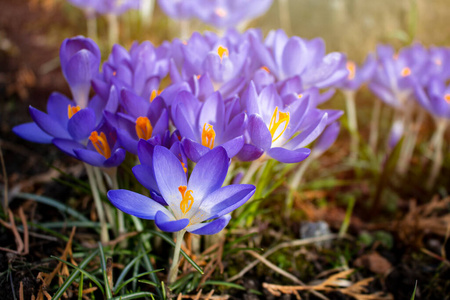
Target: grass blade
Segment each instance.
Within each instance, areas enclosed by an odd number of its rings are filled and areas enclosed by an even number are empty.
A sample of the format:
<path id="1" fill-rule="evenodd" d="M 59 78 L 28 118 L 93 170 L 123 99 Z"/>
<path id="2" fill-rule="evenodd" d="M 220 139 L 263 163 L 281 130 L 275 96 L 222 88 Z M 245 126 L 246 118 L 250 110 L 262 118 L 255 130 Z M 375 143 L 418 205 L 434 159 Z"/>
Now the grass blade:
<path id="1" fill-rule="evenodd" d="M 120 296 L 116 296 L 116 297 L 109 299 L 112 300 L 122 300 L 135 299 L 147 297 L 152 297 L 150 298 L 154 299 L 154 297 L 152 293 L 148 292 L 138 292 L 134 293 Z"/>
<path id="2" fill-rule="evenodd" d="M 16 198 L 25 199 L 30 199 L 35 201 L 41 203 L 51 206 L 78 219 L 82 221 L 90 222 L 87 218 L 73 209 L 58 201 L 44 196 L 37 195 L 26 193 L 19 193 L 15 195 Z"/>
<path id="3" fill-rule="evenodd" d="M 78 267 L 67 261 L 60 259 L 59 257 L 51 256 L 51 257 L 56 259 L 68 265 L 84 274 L 87 277 L 98 286 L 102 293 L 103 295 L 105 292 L 103 288 L 103 287 L 96 277 L 92 275 L 80 267 Z"/>
<path id="4" fill-rule="evenodd" d="M 237 289 L 242 290 L 246 290 L 246 288 L 240 285 L 234 283 L 221 281 L 206 281 L 201 285 L 214 285 L 225 286 L 225 287 Z"/>
<path id="5" fill-rule="evenodd" d="M 80 273 L 83 274 L 80 270 L 87 266 L 87 265 L 97 254 L 99 250 L 97 249 L 89 255 L 86 259 L 81 262 L 78 268 L 73 272 L 70 275 L 57 291 L 52 298 L 52 299 L 57 300 L 61 298 L 66 290 L 73 282 L 78 276 Z"/>
<path id="6" fill-rule="evenodd" d="M 137 275 L 132 278 L 131 278 L 124 282 L 119 286 L 117 288 L 115 291 L 115 293 L 117 293 L 125 286 L 134 280 L 143 276 L 151 274 L 164 270 L 165 269 L 160 269 L 156 270 L 147 272 L 141 273 Z M 150 284 L 156 287 L 159 287 L 159 285 L 153 282 L 147 284 Z"/>
<path id="7" fill-rule="evenodd" d="M 112 295 L 111 288 L 109 285 L 109 281 L 108 277 L 106 264 L 106 260 L 101 242 L 98 242 L 100 254 L 101 261 L 101 265 L 103 276 L 106 294 L 106 299 L 108 299 L 112 298 Z"/>

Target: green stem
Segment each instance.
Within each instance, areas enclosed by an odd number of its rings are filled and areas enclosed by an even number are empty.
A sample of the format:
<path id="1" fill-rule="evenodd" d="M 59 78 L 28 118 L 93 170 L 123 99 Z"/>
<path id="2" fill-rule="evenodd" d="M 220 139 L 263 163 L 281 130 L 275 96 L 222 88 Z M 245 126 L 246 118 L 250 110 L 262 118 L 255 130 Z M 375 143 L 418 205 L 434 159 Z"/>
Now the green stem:
<path id="1" fill-rule="evenodd" d="M 378 141 L 379 123 L 381 111 L 382 102 L 378 99 L 375 99 L 372 114 L 370 125 L 369 145 L 373 152 L 374 153 L 376 153 L 376 150 Z"/>
<path id="2" fill-rule="evenodd" d="M 97 27 L 97 20 L 94 14 L 95 13 L 86 12 L 87 26 L 87 36 L 92 39 L 96 42 L 98 42 Z"/>
<path id="3" fill-rule="evenodd" d="M 102 203 L 96 182 L 95 177 L 94 171 L 92 166 L 88 164 L 84 163 L 87 173 L 94 201 L 96 207 L 99 220 L 101 225 L 101 229 L 100 238 L 102 243 L 106 243 L 109 242 L 109 235 L 106 222 Z"/>
<path id="4" fill-rule="evenodd" d="M 436 124 L 437 128 L 436 132 L 434 152 L 433 163 L 430 176 L 427 182 L 427 188 L 430 189 L 432 188 L 442 166 L 443 160 L 443 144 L 444 136 L 448 123 L 446 119 L 439 119 Z"/>
<path id="5" fill-rule="evenodd" d="M 291 32 L 291 23 L 290 16 L 289 3 L 288 1 L 290 0 L 279 0 L 279 15 L 281 28 L 283 28 L 287 33 Z"/>
<path id="6" fill-rule="evenodd" d="M 119 24 L 117 15 L 111 14 L 109 14 L 105 17 L 107 18 L 108 26 L 108 41 L 111 48 L 114 44 L 117 44 L 119 40 Z"/>
<path id="7" fill-rule="evenodd" d="M 357 118 L 355 104 L 355 91 L 349 90 L 344 91 L 347 113 L 348 127 L 350 134 L 351 138 L 350 149 L 350 162 L 354 163 L 358 158 L 359 138 L 358 131 Z"/>
<path id="8" fill-rule="evenodd" d="M 180 257 L 181 246 L 183 241 L 183 237 L 186 231 L 185 230 L 181 230 L 176 233 L 176 243 L 174 251 L 173 260 L 171 267 L 169 271 L 168 280 L 168 285 L 169 285 L 175 282 L 178 273 L 179 255 Z"/>
<path id="9" fill-rule="evenodd" d="M 245 174 L 241 181 L 242 184 L 246 184 L 250 183 L 253 176 L 262 165 L 263 163 L 264 162 L 260 159 L 256 159 L 258 160 L 253 161 Z"/>
<path id="10" fill-rule="evenodd" d="M 101 169 L 97 167 L 93 167 L 93 170 L 98 188 L 100 192 L 104 195 L 106 195 L 107 190 L 103 180 Z M 114 212 L 111 206 L 107 205 L 104 206 L 104 211 L 107 219 L 111 226 L 111 227 L 116 235 L 118 234 L 116 226 Z"/>
<path id="11" fill-rule="evenodd" d="M 298 169 L 295 173 L 290 183 L 290 187 L 288 191 L 288 194 L 285 201 L 286 207 L 285 211 L 286 217 L 289 217 L 291 211 L 292 211 L 294 200 L 294 195 L 295 191 L 297 191 L 304 174 L 307 169 L 311 163 L 315 158 L 315 157 L 310 156 L 301 163 L 299 168 Z"/>

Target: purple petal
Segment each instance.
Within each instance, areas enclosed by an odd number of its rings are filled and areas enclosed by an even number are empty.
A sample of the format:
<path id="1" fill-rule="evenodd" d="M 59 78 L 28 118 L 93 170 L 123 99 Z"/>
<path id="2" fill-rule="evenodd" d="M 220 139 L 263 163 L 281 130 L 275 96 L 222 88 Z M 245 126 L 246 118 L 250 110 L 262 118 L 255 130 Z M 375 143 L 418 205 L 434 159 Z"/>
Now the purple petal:
<path id="1" fill-rule="evenodd" d="M 68 119 L 68 115 L 67 113 L 69 104 L 70 105 L 74 106 L 74 102 L 69 99 L 65 96 L 59 93 L 55 92 L 50 95 L 50 96 L 47 103 L 47 112 L 50 117 L 58 121 L 58 122 L 61 126 L 65 128 L 67 125 Z"/>
<path id="2" fill-rule="evenodd" d="M 296 163 L 302 161 L 307 158 L 310 154 L 311 150 L 307 148 L 301 148 L 293 150 L 289 150 L 284 148 L 279 147 L 275 147 L 268 150 L 267 153 L 269 156 L 280 162 L 285 163 Z"/>
<path id="3" fill-rule="evenodd" d="M 188 138 L 184 138 L 182 142 L 186 155 L 189 159 L 195 162 L 198 162 L 204 155 L 210 151 L 210 149 Z"/>
<path id="4" fill-rule="evenodd" d="M 230 215 L 226 215 L 211 222 L 205 223 L 199 223 L 194 225 L 188 226 L 187 231 L 194 234 L 203 235 L 212 235 L 217 233 L 224 229 L 228 224 L 231 218 L 231 216 Z"/>
<path id="5" fill-rule="evenodd" d="M 234 157 L 242 148 L 244 144 L 244 138 L 243 136 L 239 136 L 233 139 L 232 139 L 221 145 L 226 151 L 227 152 L 227 156 L 230 158 Z"/>
<path id="6" fill-rule="evenodd" d="M 50 144 L 52 141 L 53 137 L 49 135 L 46 133 L 33 122 L 30 122 L 13 127 L 12 131 L 17 135 L 22 138 L 29 141 L 36 143 Z"/>
<path id="7" fill-rule="evenodd" d="M 70 139 L 71 138 L 67 130 L 60 125 L 57 120 L 54 119 L 50 116 L 35 108 L 31 106 L 29 109 L 31 117 L 36 124 L 44 131 L 48 134 L 57 138 L 66 138 Z"/>
<path id="8" fill-rule="evenodd" d="M 58 148 L 65 153 L 73 157 L 77 158 L 77 157 L 74 151 L 76 149 L 83 149 L 86 147 L 85 146 L 71 139 L 62 139 L 56 138 L 52 140 L 52 143 Z"/>
<path id="9" fill-rule="evenodd" d="M 175 215 L 181 215 L 180 203 L 181 199 L 181 194 L 178 189 L 181 186 L 187 186 L 186 175 L 180 161 L 178 159 L 170 150 L 161 146 L 155 146 L 153 153 L 153 163 L 156 181 L 162 196 L 171 208 Z"/>
<path id="10" fill-rule="evenodd" d="M 244 145 L 241 150 L 237 155 L 237 158 L 242 161 L 252 161 L 257 159 L 262 156 L 262 155 L 264 152 L 264 150 L 253 145 L 248 144 L 244 144 Z"/>
<path id="11" fill-rule="evenodd" d="M 153 151 L 155 146 L 149 142 L 141 139 L 138 143 L 138 156 L 141 163 L 141 164 L 153 167 Z"/>
<path id="12" fill-rule="evenodd" d="M 190 220 L 186 218 L 175 220 L 171 218 L 165 213 L 160 210 L 156 212 L 155 219 L 155 223 L 158 228 L 163 231 L 170 232 L 176 232 L 181 230 L 185 228 L 189 224 Z"/>
<path id="13" fill-rule="evenodd" d="M 254 114 L 249 116 L 248 129 L 252 143 L 257 147 L 265 150 L 269 149 L 272 143 L 272 137 L 270 132 L 263 120 L 261 116 Z"/>
<path id="14" fill-rule="evenodd" d="M 286 44 L 282 56 L 282 60 L 283 70 L 286 77 L 290 77 L 301 74 L 309 62 L 306 58 L 308 50 L 304 42 L 301 38 L 297 37 L 292 37 Z"/>
<path id="15" fill-rule="evenodd" d="M 132 168 L 132 171 L 137 180 L 147 189 L 157 191 L 159 194 L 159 190 L 154 176 L 154 172 L 152 168 L 150 166 L 144 165 L 137 165 Z"/>
<path id="16" fill-rule="evenodd" d="M 231 185 L 223 187 L 217 190 L 206 197 L 200 206 L 201 211 L 204 211 L 205 213 L 201 221 L 208 220 L 220 217 L 229 213 L 236 209 L 242 205 L 251 198 L 255 191 L 255 186 L 248 184 L 239 184 L 237 185 Z"/>
<path id="17" fill-rule="evenodd" d="M 96 117 L 94 112 L 92 109 L 86 108 L 87 109 L 82 109 L 76 113 L 69 119 L 68 126 L 68 131 L 72 137 L 76 140 L 82 140 L 88 137 L 95 128 L 96 122 Z"/>
<path id="18" fill-rule="evenodd" d="M 103 163 L 102 167 L 108 168 L 112 167 L 116 167 L 120 165 L 124 160 L 126 155 L 126 151 L 124 149 L 120 148 L 117 148 L 112 154 L 110 158 L 106 159 L 107 160 Z"/>
<path id="19" fill-rule="evenodd" d="M 326 127 L 326 128 L 320 136 L 317 141 L 314 145 L 313 151 L 314 153 L 319 155 L 326 151 L 335 141 L 339 133 L 340 129 L 340 124 L 339 122 L 335 122 L 330 125 Z"/>
<path id="20" fill-rule="evenodd" d="M 111 203 L 120 210 L 128 214 L 144 219 L 154 220 L 156 213 L 163 210 L 166 214 L 170 214 L 165 207 L 149 198 L 140 194 L 126 190 L 120 189 L 118 190 L 112 190 L 108 191 L 107 196 Z"/>
<path id="21" fill-rule="evenodd" d="M 188 190 L 191 189 L 194 193 L 194 197 L 196 200 L 193 205 L 192 210 L 195 211 L 195 206 L 198 206 L 203 198 L 221 187 L 228 171 L 229 161 L 230 161 L 224 148 L 219 146 L 213 149 L 203 156 L 198 162 L 191 174 L 188 185 Z"/>

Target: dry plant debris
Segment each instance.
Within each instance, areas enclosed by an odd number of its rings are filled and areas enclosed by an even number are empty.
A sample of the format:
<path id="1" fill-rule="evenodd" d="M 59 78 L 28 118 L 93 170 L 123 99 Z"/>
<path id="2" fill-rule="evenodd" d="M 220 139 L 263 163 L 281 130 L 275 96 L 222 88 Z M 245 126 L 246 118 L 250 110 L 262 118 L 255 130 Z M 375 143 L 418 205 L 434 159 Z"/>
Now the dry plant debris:
<path id="1" fill-rule="evenodd" d="M 224 295 L 216 296 L 212 294 L 214 294 L 214 290 L 212 290 L 207 294 L 202 294 L 202 290 L 198 290 L 200 291 L 195 295 L 183 295 L 180 293 L 177 298 L 177 300 L 185 299 L 200 300 L 225 300 L 229 299 L 229 296 L 228 295 Z"/>
<path id="2" fill-rule="evenodd" d="M 321 283 L 317 285 L 285 286 L 267 283 L 263 283 L 263 287 L 268 290 L 268 292 L 275 296 L 279 297 L 283 294 L 291 294 L 295 295 L 297 299 L 301 299 L 299 291 L 320 292 L 339 292 L 358 300 L 389 300 L 394 298 L 390 295 L 385 295 L 379 292 L 371 294 L 365 294 L 369 291 L 365 288 L 374 278 L 367 278 L 355 283 L 352 283 L 346 279 L 354 270 L 349 269 L 330 276 Z"/>

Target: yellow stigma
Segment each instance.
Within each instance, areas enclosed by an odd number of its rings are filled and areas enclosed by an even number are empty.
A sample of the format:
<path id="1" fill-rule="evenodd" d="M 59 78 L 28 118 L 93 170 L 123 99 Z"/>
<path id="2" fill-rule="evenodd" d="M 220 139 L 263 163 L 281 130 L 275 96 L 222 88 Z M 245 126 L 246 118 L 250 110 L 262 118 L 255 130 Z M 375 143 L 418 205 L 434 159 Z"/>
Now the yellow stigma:
<path id="1" fill-rule="evenodd" d="M 303 96 L 303 94 L 298 94 L 298 99 L 301 99 Z"/>
<path id="2" fill-rule="evenodd" d="M 349 72 L 348 76 L 348 80 L 353 80 L 355 77 L 356 70 L 356 66 L 354 62 L 348 61 L 346 65 L 346 67 Z"/>
<path id="3" fill-rule="evenodd" d="M 152 90 L 150 98 L 150 102 L 152 102 L 156 97 L 160 95 L 162 91 L 160 90 Z"/>
<path id="4" fill-rule="evenodd" d="M 268 67 L 264 66 L 260 68 L 270 74 L 270 69 L 269 71 Z"/>
<path id="5" fill-rule="evenodd" d="M 446 102 L 450 104 L 450 94 L 445 94 L 444 98 Z"/>
<path id="6" fill-rule="evenodd" d="M 406 67 L 402 69 L 401 74 L 402 77 L 406 77 L 410 75 L 411 73 L 411 69 L 407 67 Z"/>
<path id="7" fill-rule="evenodd" d="M 178 189 L 182 196 L 182 200 L 180 203 L 180 208 L 184 215 L 185 214 L 191 209 L 191 208 L 194 202 L 194 199 L 192 195 L 193 191 L 191 190 L 187 190 L 187 186 L 179 186 L 179 188 Z"/>
<path id="8" fill-rule="evenodd" d="M 221 8 L 217 8 L 215 11 L 215 14 L 220 17 L 225 17 L 227 15 L 227 11 L 225 9 Z"/>
<path id="9" fill-rule="evenodd" d="M 272 142 L 275 142 L 284 132 L 286 130 L 289 123 L 290 117 L 288 112 L 284 113 L 280 111 L 278 111 L 278 105 L 275 109 L 270 122 L 269 129 L 270 132 L 272 137 Z M 280 131 L 276 137 L 275 134 L 282 123 L 284 123 L 284 127 L 281 132 Z M 278 116 L 278 121 L 277 119 Z"/>
<path id="10" fill-rule="evenodd" d="M 111 156 L 111 150 L 107 141 L 106 136 L 102 131 L 99 136 L 97 131 L 93 131 L 90 136 L 89 139 L 90 140 L 97 151 L 97 152 L 103 156 L 108 160 Z"/>
<path id="11" fill-rule="evenodd" d="M 226 47 L 220 46 L 219 46 L 217 51 L 219 56 L 220 56 L 221 61 L 222 60 L 224 55 L 228 57 L 229 53 L 228 49 Z"/>
<path id="12" fill-rule="evenodd" d="M 142 116 L 137 118 L 135 127 L 137 136 L 141 139 L 147 140 L 151 138 L 152 134 L 153 128 L 148 118 L 146 117 L 142 117 Z"/>
<path id="13" fill-rule="evenodd" d="M 205 123 L 203 127 L 202 134 L 202 145 L 211 149 L 213 149 L 214 146 L 215 136 L 216 135 L 212 125 Z"/>
<path id="14" fill-rule="evenodd" d="M 80 111 L 80 106 L 76 105 L 78 106 L 73 106 L 69 104 L 68 107 L 68 117 L 69 119 L 75 114 L 79 111 Z"/>

